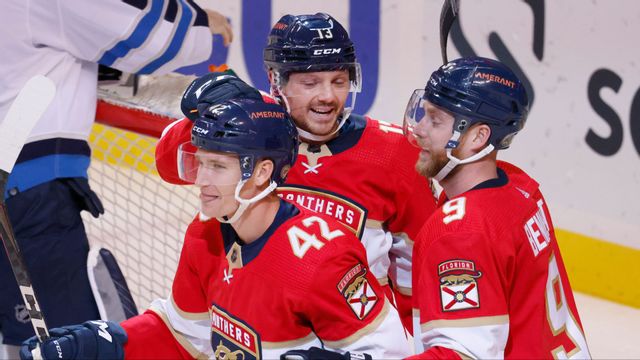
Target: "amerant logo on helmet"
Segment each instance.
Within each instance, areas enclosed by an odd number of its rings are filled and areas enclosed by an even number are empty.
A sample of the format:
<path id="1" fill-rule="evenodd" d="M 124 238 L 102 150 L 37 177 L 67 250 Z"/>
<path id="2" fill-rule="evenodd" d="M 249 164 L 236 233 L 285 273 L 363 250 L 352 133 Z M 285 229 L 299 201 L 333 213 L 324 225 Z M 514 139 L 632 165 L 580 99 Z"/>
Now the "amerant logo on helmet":
<path id="1" fill-rule="evenodd" d="M 251 119 L 266 118 L 271 118 L 284 119 L 285 117 L 285 113 L 283 112 L 271 111 L 260 111 L 258 112 L 251 112 L 250 115 Z"/>
<path id="2" fill-rule="evenodd" d="M 486 81 L 491 82 L 495 82 L 502 85 L 515 89 L 516 85 L 515 81 L 507 79 L 498 75 L 481 72 L 476 72 L 474 75 L 475 78 L 479 78 Z"/>
<path id="3" fill-rule="evenodd" d="M 279 30 L 283 30 L 287 28 L 288 26 L 288 25 L 281 22 L 277 22 L 273 27 L 273 29 Z"/>

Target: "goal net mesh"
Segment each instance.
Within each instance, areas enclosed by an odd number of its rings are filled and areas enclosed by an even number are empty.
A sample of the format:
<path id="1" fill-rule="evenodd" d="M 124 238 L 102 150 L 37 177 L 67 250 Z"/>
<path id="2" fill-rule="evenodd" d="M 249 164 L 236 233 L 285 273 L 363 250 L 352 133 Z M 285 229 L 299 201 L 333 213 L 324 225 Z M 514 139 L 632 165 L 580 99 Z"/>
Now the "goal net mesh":
<path id="1" fill-rule="evenodd" d="M 89 139 L 92 150 L 91 166 L 89 170 L 90 185 L 103 201 L 105 214 L 96 219 L 86 212 L 82 214 L 91 246 L 104 246 L 113 252 L 123 272 L 139 311 L 144 311 L 154 299 L 169 295 L 186 228 L 196 213 L 199 203 L 197 190 L 192 186 L 179 186 L 168 184 L 161 180 L 155 167 L 154 154 L 159 134 L 158 130 L 145 132 L 153 135 L 144 135 L 120 125 L 98 123 L 105 120 L 103 115 L 94 125 Z M 122 120 L 122 116 L 115 114 L 106 115 L 106 120 Z M 140 122 L 135 119 L 129 123 L 135 123 L 139 132 Z M 99 102 L 98 116 L 101 112 L 104 102 Z M 155 127 L 163 128 L 164 124 Z"/>

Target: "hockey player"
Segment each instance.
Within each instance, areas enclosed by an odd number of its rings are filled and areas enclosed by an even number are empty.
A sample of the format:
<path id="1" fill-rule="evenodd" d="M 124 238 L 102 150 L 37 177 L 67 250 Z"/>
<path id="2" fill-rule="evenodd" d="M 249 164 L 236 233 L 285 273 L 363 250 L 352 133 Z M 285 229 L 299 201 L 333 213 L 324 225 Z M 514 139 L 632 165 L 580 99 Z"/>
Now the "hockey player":
<path id="1" fill-rule="evenodd" d="M 313 15 L 285 15 L 274 26 L 263 54 L 274 97 L 288 108 L 302 139 L 298 158 L 289 175 L 287 182 L 278 189 L 280 196 L 314 211 L 332 216 L 346 225 L 360 238 L 366 249 L 371 270 L 390 298 L 394 298 L 389 284 L 391 280 L 396 301 L 406 327 L 411 329 L 411 266 L 413 239 L 422 225 L 435 208 L 435 202 L 427 181 L 415 172 L 414 167 L 419 152 L 403 138 L 401 127 L 352 113 L 356 95 L 362 84 L 360 65 L 356 60 L 354 46 L 344 28 L 330 15 L 320 13 Z M 205 78 L 188 89 L 183 99 L 196 98 L 207 99 L 207 93 L 247 86 L 236 78 L 232 80 L 233 85 L 220 80 L 221 88 L 213 86 L 218 82 Z M 163 142 L 175 142 L 188 134 L 189 122 L 185 121 L 166 133 L 159 143 L 159 150 Z M 165 161 L 159 171 L 165 180 L 176 182 L 174 161 Z M 190 112 L 183 105 L 183 110 L 188 117 Z"/>
<path id="2" fill-rule="evenodd" d="M 354 230 L 365 246 L 371 270 L 390 297 L 392 288 L 404 323 L 410 330 L 412 245 L 417 232 L 435 208 L 435 202 L 427 180 L 417 175 L 413 167 L 418 155 L 403 137 L 400 128 L 388 123 L 352 113 L 362 82 L 360 66 L 356 59 L 354 46 L 343 26 L 329 14 L 320 13 L 313 15 L 285 15 L 272 28 L 264 54 L 264 62 L 268 72 L 272 94 L 286 105 L 299 131 L 302 141 L 297 162 L 292 169 L 287 182 L 279 191 L 284 198 L 302 205 L 312 210 L 333 216 Z"/>
<path id="3" fill-rule="evenodd" d="M 42 310 L 49 325 L 58 326 L 82 322 L 99 316 L 90 287 L 86 268 L 88 243 L 80 212 L 87 209 L 95 218 L 104 211 L 101 202 L 89 186 L 87 172 L 90 160 L 90 150 L 87 141 L 95 117 L 97 94 L 98 63 L 129 72 L 159 74 L 206 60 L 211 53 L 212 33 L 220 33 L 227 45 L 233 36 L 226 17 L 212 10 L 202 10 L 193 1 L 49 0 L 30 1 L 6 0 L 0 13 L 0 47 L 3 51 L 0 62 L 0 120 L 4 117 L 17 93 L 27 80 L 37 74 L 44 74 L 56 83 L 57 95 L 29 137 L 8 180 L 5 197 L 11 222 L 31 276 Z M 18 345 L 34 333 L 6 255 L 0 251 L 0 329 L 5 344 Z M 8 357 L 17 358 L 17 350 L 12 349 Z"/>
<path id="4" fill-rule="evenodd" d="M 484 58 L 472 57 L 454 60 L 441 67 L 431 75 L 424 90 L 416 90 L 407 107 L 404 125 L 405 133 L 421 150 L 417 166 L 423 176 L 437 179 L 444 189 L 443 204 L 429 219 L 418 235 L 414 255 L 414 304 L 420 314 L 414 320 L 414 336 L 417 358 L 571 358 L 582 359 L 590 357 L 575 303 L 556 239 L 547 204 L 540 191 L 538 183 L 517 167 L 497 160 L 497 151 L 508 148 L 513 138 L 524 126 L 528 113 L 528 98 L 521 81 L 502 63 Z"/>
<path id="5" fill-rule="evenodd" d="M 180 179 L 200 187 L 201 211 L 188 229 L 169 299 L 155 301 L 148 312 L 121 323 L 93 322 L 51 331 L 56 337 L 44 342 L 40 350 L 45 358 L 123 358 L 164 358 L 275 359 L 290 349 L 300 349 L 289 354 L 295 358 L 327 358 L 331 356 L 348 359 L 352 351 L 375 358 L 397 358 L 407 356 L 408 350 L 399 318 L 366 263 L 366 253 L 358 238 L 345 226 L 330 216 L 313 212 L 279 198 L 273 190 L 284 181 L 296 158 L 298 144 L 297 131 L 282 106 L 257 100 L 244 99 L 226 101 L 202 111 L 192 127 L 192 141 L 179 147 Z M 29 358 L 38 342 L 34 339 L 21 350 L 23 358 Z"/>

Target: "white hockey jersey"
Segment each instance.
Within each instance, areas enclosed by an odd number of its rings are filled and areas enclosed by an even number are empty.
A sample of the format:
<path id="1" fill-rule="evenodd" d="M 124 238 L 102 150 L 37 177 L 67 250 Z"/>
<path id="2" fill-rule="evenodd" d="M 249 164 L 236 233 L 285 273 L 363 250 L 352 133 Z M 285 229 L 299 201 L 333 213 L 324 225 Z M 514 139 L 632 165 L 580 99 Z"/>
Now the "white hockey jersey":
<path id="1" fill-rule="evenodd" d="M 28 79 L 37 74 L 47 75 L 58 86 L 55 98 L 30 135 L 10 178 L 6 189 L 25 190 L 56 178 L 86 176 L 90 151 L 86 142 L 95 117 L 98 63 L 127 72 L 148 73 L 164 73 L 185 65 L 193 64 L 206 60 L 211 53 L 212 39 L 205 12 L 190 0 L 169 1 L 131 0 L 105 0 L 97 1 L 75 0 L 4 0 L 0 15 L 0 48 L 2 52 L 0 59 L 0 119 L 3 119 L 20 89 Z"/>

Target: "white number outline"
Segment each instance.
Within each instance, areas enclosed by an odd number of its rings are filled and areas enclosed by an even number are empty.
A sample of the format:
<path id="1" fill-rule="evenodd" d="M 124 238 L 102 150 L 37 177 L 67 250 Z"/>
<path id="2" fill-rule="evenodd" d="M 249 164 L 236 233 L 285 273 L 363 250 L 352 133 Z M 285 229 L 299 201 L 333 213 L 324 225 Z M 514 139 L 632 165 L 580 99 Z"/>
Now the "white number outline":
<path id="1" fill-rule="evenodd" d="M 313 247 L 317 250 L 321 249 L 325 244 L 317 238 L 315 234 L 310 234 L 304 230 L 296 226 L 294 226 L 287 230 L 288 237 L 294 255 L 302 259 L 309 249 Z M 321 237 L 328 241 L 330 241 L 337 237 L 345 235 L 343 231 L 339 229 L 332 231 L 325 220 L 316 216 L 311 216 L 303 220 L 302 223 L 307 228 L 311 226 L 315 223 L 317 223 L 319 227 Z"/>
<path id="2" fill-rule="evenodd" d="M 563 285 L 555 256 L 552 252 L 549 262 L 548 275 L 545 290 L 545 303 L 548 323 L 551 331 L 554 336 L 558 336 L 566 332 L 566 336 L 574 344 L 575 348 L 567 354 L 563 344 L 551 350 L 551 354 L 554 359 L 574 359 L 591 358 L 586 342 L 585 337 L 574 316 L 567 304 Z M 556 298 L 556 294 L 554 288 L 557 283 L 559 287 L 560 300 Z"/>
<path id="3" fill-rule="evenodd" d="M 442 220 L 444 224 L 448 224 L 454 221 L 463 219 L 466 214 L 466 197 L 461 197 L 449 201 L 444 204 L 442 208 L 443 213 L 446 215 Z"/>

